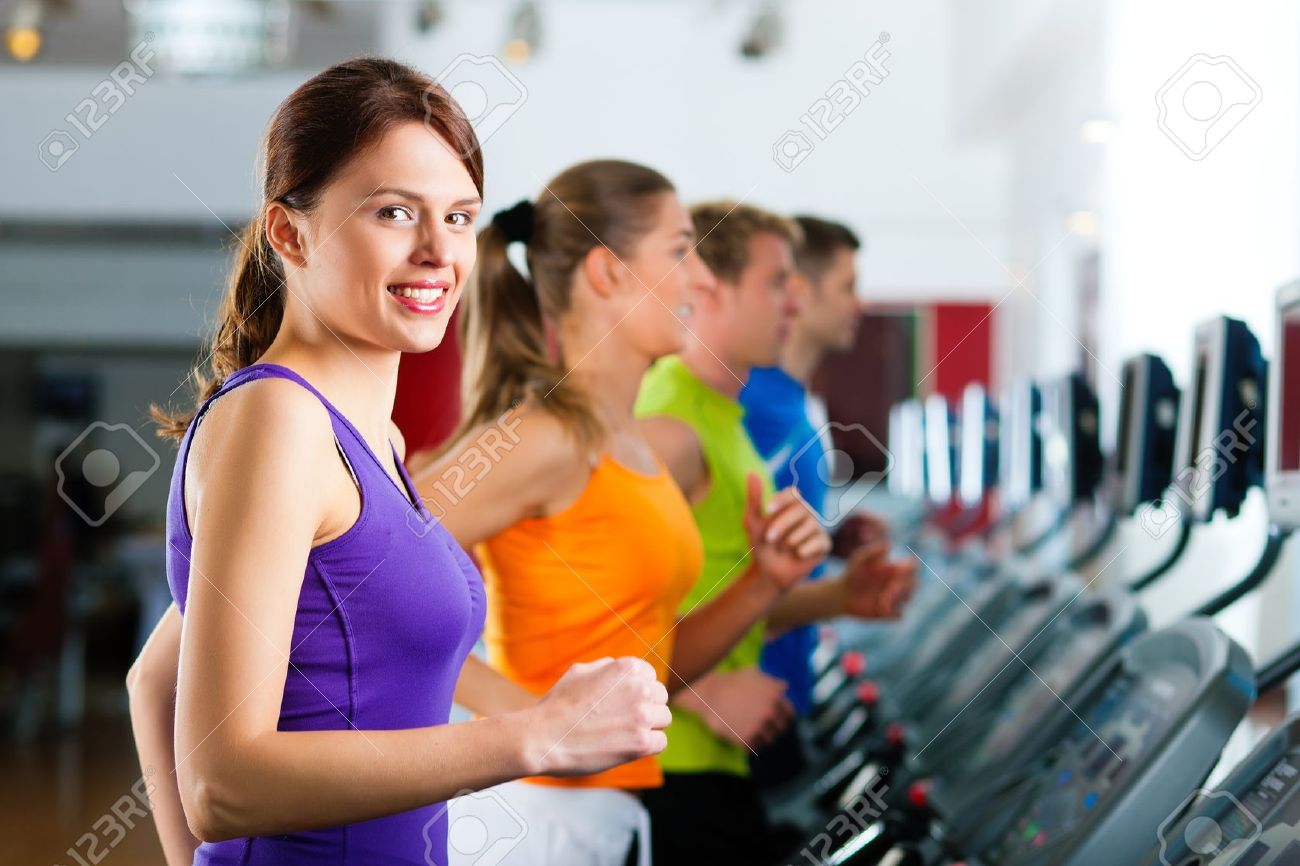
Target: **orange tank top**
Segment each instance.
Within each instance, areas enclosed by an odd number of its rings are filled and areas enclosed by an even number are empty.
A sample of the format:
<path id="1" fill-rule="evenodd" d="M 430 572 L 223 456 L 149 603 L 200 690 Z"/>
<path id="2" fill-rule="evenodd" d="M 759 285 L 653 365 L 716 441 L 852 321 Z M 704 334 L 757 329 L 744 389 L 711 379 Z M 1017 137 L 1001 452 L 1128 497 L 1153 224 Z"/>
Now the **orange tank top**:
<path id="1" fill-rule="evenodd" d="M 578 500 L 558 514 L 520 521 L 476 547 L 487 589 L 487 621 L 484 634 L 490 665 L 538 696 L 550 688 L 570 665 L 609 656 L 640 656 L 653 665 L 661 682 L 665 682 L 674 645 L 672 634 L 680 603 L 700 573 L 703 556 L 702 541 L 686 499 L 662 464 L 654 476 L 646 476 L 603 454 Z M 586 777 L 529 779 L 537 783 L 574 787 L 647 788 L 662 785 L 662 774 L 653 756 Z"/>

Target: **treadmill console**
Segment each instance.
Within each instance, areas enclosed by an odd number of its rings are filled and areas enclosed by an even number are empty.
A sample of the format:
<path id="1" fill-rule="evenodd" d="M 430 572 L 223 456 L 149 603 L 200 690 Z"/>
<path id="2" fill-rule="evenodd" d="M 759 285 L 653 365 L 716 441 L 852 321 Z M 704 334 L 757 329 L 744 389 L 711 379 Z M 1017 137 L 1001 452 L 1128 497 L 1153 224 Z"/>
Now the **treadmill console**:
<path id="1" fill-rule="evenodd" d="M 932 394 L 924 402 L 925 455 L 927 496 L 933 505 L 945 506 L 952 500 L 956 473 L 956 455 L 954 431 L 954 415 L 951 407 L 942 395 Z"/>
<path id="2" fill-rule="evenodd" d="M 1082 585 L 1077 581 L 1062 578 L 1040 582 L 1026 588 L 1017 600 L 1009 619 L 999 626 L 996 640 L 987 641 L 957 665 L 949 689 L 925 715 L 945 728 L 981 696 L 996 697 L 998 690 L 989 691 L 1014 665 L 1018 668 L 1017 655 L 1025 662 L 1036 661 L 1029 645 L 1051 624 L 1051 620 L 1082 592 Z M 1002 685 L 1008 685 L 1023 672 L 1019 668 L 1008 675 Z M 942 730 L 926 740 L 939 740 Z"/>
<path id="3" fill-rule="evenodd" d="M 1044 387 L 1042 471 L 1043 487 L 1060 507 L 1068 507 L 1091 498 L 1101 483 L 1103 474 L 1103 460 L 1100 447 L 1099 410 L 1096 395 L 1080 373 L 1071 374 Z"/>
<path id="4" fill-rule="evenodd" d="M 1196 689 L 1195 674 L 1175 664 L 1141 675 L 1124 672 L 1114 678 L 1058 751 L 1056 760 L 1039 776 L 1024 814 L 988 853 L 989 862 L 1015 863 L 1028 853 L 1069 836 L 1115 787 L 1128 783 L 1130 774 L 1144 762 L 1158 741 L 1169 730 Z"/>
<path id="5" fill-rule="evenodd" d="M 1273 409 L 1269 416 L 1269 433 L 1267 437 L 1266 490 L 1270 520 L 1277 526 L 1292 529 L 1300 528 L 1300 281 L 1283 287 L 1277 293 L 1277 312 L 1275 354 L 1269 382 L 1269 404 Z"/>
<path id="6" fill-rule="evenodd" d="M 909 399 L 896 404 L 890 411 L 888 433 L 888 446 L 895 459 L 886 479 L 887 488 L 892 495 L 916 501 L 925 496 L 925 469 L 923 408 L 917 400 Z"/>
<path id="7" fill-rule="evenodd" d="M 1235 517 L 1251 486 L 1263 483 L 1265 405 L 1268 365 L 1262 355 L 1258 341 L 1244 322 L 1223 316 L 1199 325 L 1195 333 L 1191 386 L 1187 392 L 1186 412 L 1180 413 L 1173 491 L 1175 505 L 1190 519 L 1206 522 L 1220 509 Z"/>
<path id="8" fill-rule="evenodd" d="M 1042 418 L 1043 402 L 1041 389 L 1033 381 L 1025 379 L 1009 386 L 1000 398 L 999 475 L 999 487 L 1003 508 L 1011 512 L 1024 506 L 1043 488 L 1042 462 L 1043 458 Z"/>
<path id="9" fill-rule="evenodd" d="M 963 507 L 974 508 L 980 505 L 988 491 L 998 485 L 999 416 L 982 385 L 972 382 L 965 387 L 961 402 L 958 500 Z"/>
<path id="10" fill-rule="evenodd" d="M 927 759 L 923 771 L 936 773 L 931 794 L 936 812 L 951 826 L 966 814 L 965 802 L 982 800 L 990 779 L 997 779 L 1010 766 L 1025 766 L 1045 754 L 1076 721 L 1069 711 L 1076 690 L 1091 671 L 1113 652 L 1146 629 L 1146 616 L 1130 596 L 1122 593 L 1109 593 L 1073 603 L 1037 640 L 1045 645 L 1019 672 L 1005 693 L 993 704 L 985 704 L 965 712 L 964 732 L 926 747 Z"/>
<path id="11" fill-rule="evenodd" d="M 1300 716 L 1293 716 L 1265 737 L 1216 788 L 1188 798 L 1184 809 L 1160 825 L 1157 844 L 1143 862 L 1146 866 L 1276 866 L 1300 862 Z"/>
<path id="12" fill-rule="evenodd" d="M 1187 792 L 1203 782 L 1222 748 L 1254 698 L 1253 671 L 1245 651 L 1204 618 L 1193 618 L 1144 636 L 1117 652 L 1090 677 L 1073 702 L 1074 727 L 1039 765 L 1006 775 L 978 807 L 967 838 L 949 840 L 984 864 L 1083 864 L 1136 862 L 1150 847 L 1149 831 L 1176 807 Z"/>
<path id="13" fill-rule="evenodd" d="M 1072 635 L 1056 637 L 1034 664 L 1034 672 L 1038 675 L 1024 678 L 1003 698 L 1001 711 L 982 740 L 973 748 L 968 764 L 971 771 L 978 773 L 982 767 L 994 772 L 1041 725 L 1048 713 L 1060 705 L 1058 695 L 1062 695 L 1087 673 L 1087 669 L 1098 662 L 1098 651 L 1110 648 L 1115 636 L 1100 623 L 1076 627 Z"/>
<path id="14" fill-rule="evenodd" d="M 1156 354 L 1144 353 L 1128 359 L 1123 366 L 1119 425 L 1114 458 L 1114 466 L 1117 485 L 1115 508 L 1121 514 L 1132 514 L 1142 503 L 1158 501 L 1172 480 L 1180 392 L 1167 365 Z"/>

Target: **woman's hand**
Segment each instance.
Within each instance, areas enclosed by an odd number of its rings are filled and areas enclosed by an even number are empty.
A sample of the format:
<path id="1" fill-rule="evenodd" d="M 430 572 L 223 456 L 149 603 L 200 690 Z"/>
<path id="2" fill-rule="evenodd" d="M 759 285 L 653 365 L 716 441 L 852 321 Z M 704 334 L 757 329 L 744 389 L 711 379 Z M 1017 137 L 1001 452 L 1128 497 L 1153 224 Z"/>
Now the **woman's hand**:
<path id="1" fill-rule="evenodd" d="M 678 694 L 674 703 L 697 714 L 719 738 L 755 751 L 769 743 L 786 728 L 794 717 L 794 710 L 786 696 L 787 683 L 752 667 L 725 673 L 713 672 L 692 683 Z"/>
<path id="2" fill-rule="evenodd" d="M 535 722 L 527 727 L 530 742 L 526 750 L 535 775 L 586 775 L 662 751 L 668 742 L 663 731 L 671 721 L 666 688 L 657 679 L 653 667 L 640 658 L 625 657 L 572 665 L 530 712 Z"/>
<path id="3" fill-rule="evenodd" d="M 782 591 L 787 590 L 805 578 L 825 557 L 830 549 L 830 538 L 810 507 L 801 499 L 794 488 L 787 488 L 774 495 L 765 509 L 762 503 L 762 486 L 757 474 L 750 473 L 747 479 L 747 501 L 744 521 L 753 549 L 753 560 L 758 569 Z"/>

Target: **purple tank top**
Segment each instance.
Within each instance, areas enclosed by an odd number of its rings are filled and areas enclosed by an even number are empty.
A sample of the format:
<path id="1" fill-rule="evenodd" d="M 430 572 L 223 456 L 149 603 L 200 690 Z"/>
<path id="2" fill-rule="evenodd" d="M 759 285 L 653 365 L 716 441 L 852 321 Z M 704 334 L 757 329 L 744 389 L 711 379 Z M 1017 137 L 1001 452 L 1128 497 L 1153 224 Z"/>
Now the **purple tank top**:
<path id="1" fill-rule="evenodd" d="M 171 484 L 167 511 L 168 581 L 180 612 L 185 613 L 192 539 L 187 523 L 183 491 L 185 464 L 194 431 L 213 400 L 247 382 L 269 377 L 291 379 L 315 395 L 329 411 L 335 437 L 360 488 L 360 517 L 342 536 L 311 548 L 301 586 L 278 729 L 282 731 L 407 729 L 447 723 L 454 688 L 463 663 L 483 628 L 485 605 L 481 576 L 467 555 L 421 503 L 400 460 L 396 462 L 407 491 L 399 489 L 359 432 L 330 402 L 298 374 L 280 365 L 256 364 L 236 371 L 199 410 L 181 442 Z M 195 866 L 333 864 L 445 864 L 447 844 L 445 805 L 435 804 L 416 810 L 330 829 L 200 844 L 195 856 Z"/>

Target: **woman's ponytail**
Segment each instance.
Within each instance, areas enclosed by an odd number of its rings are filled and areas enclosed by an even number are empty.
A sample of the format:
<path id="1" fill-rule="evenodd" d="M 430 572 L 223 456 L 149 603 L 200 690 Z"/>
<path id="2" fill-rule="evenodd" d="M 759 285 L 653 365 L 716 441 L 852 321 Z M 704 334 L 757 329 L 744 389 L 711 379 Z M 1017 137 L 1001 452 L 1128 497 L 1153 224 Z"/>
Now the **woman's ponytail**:
<path id="1" fill-rule="evenodd" d="M 284 312 L 282 265 L 266 240 L 264 216 L 260 215 L 245 227 L 238 240 L 240 244 L 222 304 L 217 316 L 218 326 L 213 336 L 206 364 L 196 365 L 192 372 L 197 396 L 195 407 L 187 411 L 172 411 L 154 404 L 149 408 L 158 427 L 158 435 L 163 438 L 179 439 L 183 437 L 198 407 L 216 392 L 230 374 L 256 361 L 268 348 L 278 332 Z"/>
<path id="2" fill-rule="evenodd" d="M 561 420 L 583 446 L 595 446 L 602 430 L 583 394 L 573 387 L 549 350 L 546 316 L 534 284 L 509 261 L 508 249 L 512 240 L 521 240 L 506 220 L 495 220 L 479 233 L 477 262 L 461 314 L 463 420 L 449 444 L 480 425 L 496 422 L 520 402 L 533 401 Z"/>
<path id="3" fill-rule="evenodd" d="M 595 160 L 572 166 L 547 183 L 535 203 L 525 201 L 497 214 L 479 236 L 476 274 L 470 283 L 462 314 L 464 420 L 450 442 L 456 442 L 475 427 L 497 421 L 518 401 L 533 400 L 561 422 L 585 451 L 600 448 L 605 431 L 589 399 L 569 372 L 584 359 L 566 357 L 545 323 L 558 321 L 570 308 L 575 276 L 590 251 L 599 246 L 624 255 L 655 225 L 662 194 L 674 192 L 672 184 L 659 172 L 638 164 L 617 160 Z M 510 242 L 524 242 L 529 276 L 522 275 L 506 255 Z"/>

